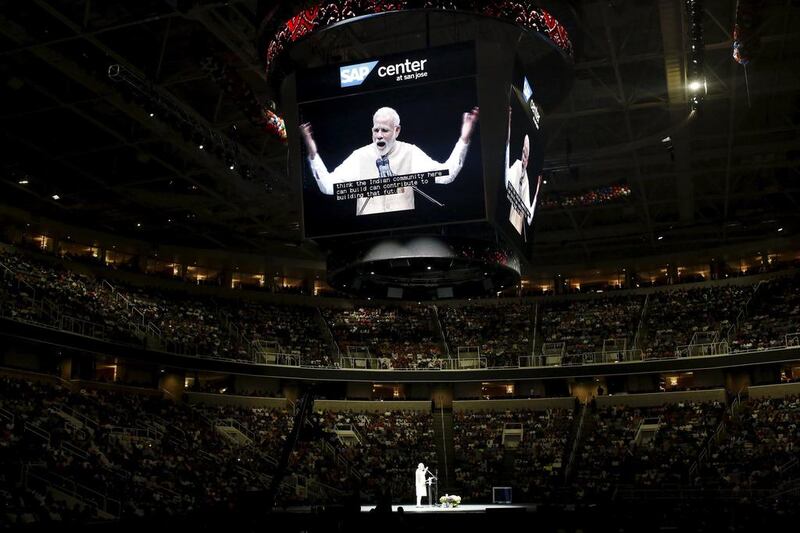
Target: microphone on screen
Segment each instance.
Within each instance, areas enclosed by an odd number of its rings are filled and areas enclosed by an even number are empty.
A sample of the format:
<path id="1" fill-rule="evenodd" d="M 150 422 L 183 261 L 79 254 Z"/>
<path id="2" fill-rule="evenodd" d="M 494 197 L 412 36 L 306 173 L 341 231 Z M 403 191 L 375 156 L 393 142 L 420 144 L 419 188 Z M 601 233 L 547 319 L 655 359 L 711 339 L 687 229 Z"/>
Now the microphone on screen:
<path id="1" fill-rule="evenodd" d="M 383 156 L 376 159 L 376 166 L 379 173 L 379 177 L 388 177 L 393 175 L 389 163 L 387 156 Z"/>

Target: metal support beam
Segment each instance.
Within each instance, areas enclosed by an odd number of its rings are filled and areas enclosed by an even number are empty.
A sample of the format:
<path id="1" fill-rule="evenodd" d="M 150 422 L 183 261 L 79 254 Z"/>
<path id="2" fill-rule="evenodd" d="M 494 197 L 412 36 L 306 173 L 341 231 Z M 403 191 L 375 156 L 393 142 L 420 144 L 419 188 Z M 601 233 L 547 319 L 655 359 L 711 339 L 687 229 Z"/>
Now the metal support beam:
<path id="1" fill-rule="evenodd" d="M 608 49 L 615 76 L 619 95 L 619 101 L 623 103 L 624 107 L 624 116 L 626 131 L 630 143 L 634 140 L 632 127 L 626 97 L 625 91 L 616 52 L 615 45 L 608 18 L 608 8 L 603 9 L 604 24 Z M 631 154 L 633 158 L 634 174 L 634 180 L 641 203 L 645 226 L 649 235 L 650 242 L 651 246 L 655 247 L 655 240 L 648 202 L 647 193 L 643 184 L 641 166 L 637 149 L 633 147 Z"/>
<path id="2" fill-rule="evenodd" d="M 683 28 L 681 3 L 670 0 L 660 0 L 659 8 L 662 42 L 665 57 L 664 64 L 671 123 L 675 124 L 685 121 L 688 112 L 685 82 L 686 67 L 684 61 L 686 56 L 684 45 L 686 33 Z M 689 173 L 691 156 L 686 131 L 676 131 L 670 136 L 673 147 L 679 219 L 684 223 L 691 223 L 694 216 L 694 185 Z"/>

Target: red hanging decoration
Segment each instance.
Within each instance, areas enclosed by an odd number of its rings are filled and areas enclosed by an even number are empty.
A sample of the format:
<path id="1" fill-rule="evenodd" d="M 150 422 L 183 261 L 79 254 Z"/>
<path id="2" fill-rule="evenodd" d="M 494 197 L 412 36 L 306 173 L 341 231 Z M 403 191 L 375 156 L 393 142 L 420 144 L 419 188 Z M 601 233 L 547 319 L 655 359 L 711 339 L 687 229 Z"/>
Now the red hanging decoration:
<path id="1" fill-rule="evenodd" d="M 764 3 L 763 0 L 740 0 L 737 2 L 735 22 L 733 32 L 733 38 L 732 55 L 734 60 L 742 65 L 747 65 L 750 61 L 753 54 L 757 52 L 760 47 L 760 38 L 756 31 L 761 22 L 761 12 Z"/>
<path id="2" fill-rule="evenodd" d="M 528 29 L 541 33 L 562 50 L 567 57 L 573 58 L 573 48 L 566 28 L 548 12 L 540 8 L 532 6 L 529 1 L 492 0 L 484 2 L 476 2 L 472 0 L 425 0 L 421 2 L 413 2 L 414 6 L 409 6 L 410 1 L 368 0 L 330 0 L 317 4 L 302 11 L 284 23 L 268 43 L 265 54 L 267 73 L 271 73 L 281 55 L 287 46 L 308 34 L 341 21 L 360 16 L 395 11 L 400 11 L 413 7 L 422 7 L 426 9 L 455 10 L 468 11 L 512 22 Z"/>

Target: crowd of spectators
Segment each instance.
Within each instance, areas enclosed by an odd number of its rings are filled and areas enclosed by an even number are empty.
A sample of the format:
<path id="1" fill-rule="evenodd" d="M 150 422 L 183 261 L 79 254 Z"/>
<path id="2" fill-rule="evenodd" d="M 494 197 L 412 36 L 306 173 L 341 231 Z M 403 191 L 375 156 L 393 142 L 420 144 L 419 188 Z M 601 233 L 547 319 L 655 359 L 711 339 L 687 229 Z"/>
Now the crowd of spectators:
<path id="1" fill-rule="evenodd" d="M 634 408 L 621 405 L 597 409 L 586 417 L 581 443 L 578 450 L 572 483 L 579 501 L 608 501 L 619 486 L 629 486 L 635 489 L 655 489 L 689 484 L 688 473 L 692 464 L 696 461 L 701 448 L 720 423 L 725 407 L 718 402 L 682 402 L 655 407 Z M 645 422 L 650 426 L 657 426 L 653 435 L 639 430 Z"/>
<path id="2" fill-rule="evenodd" d="M 545 501 L 549 500 L 553 489 L 562 485 L 568 456 L 568 441 L 573 425 L 573 411 L 558 409 L 543 411 L 526 411 L 518 412 L 517 417 L 523 425 L 523 438 L 515 452 L 513 483 L 519 488 L 521 501 L 531 501 L 534 497 Z"/>
<path id="3" fill-rule="evenodd" d="M 436 368 L 441 366 L 443 351 L 434 315 L 431 306 L 387 306 L 359 307 L 347 310 L 328 308 L 323 310 L 323 315 L 327 321 L 343 355 L 347 356 L 352 348 L 354 353 L 362 353 L 355 351 L 362 346 L 368 348 L 370 357 L 378 359 L 381 368 Z"/>
<path id="4" fill-rule="evenodd" d="M 172 352 L 232 359 L 245 359 L 249 357 L 252 342 L 256 340 L 271 340 L 284 354 L 304 355 L 306 364 L 331 365 L 324 345 L 322 330 L 314 308 L 247 302 L 234 304 L 210 298 L 203 298 L 176 291 L 164 292 L 151 287 L 146 288 L 106 283 L 91 276 L 70 271 L 54 261 L 36 260 L 16 253 L 0 252 L 0 263 L 3 276 L 1 305 L 3 313 L 13 318 L 42 321 L 50 318 L 41 315 L 52 312 L 102 326 L 104 336 L 116 340 L 141 343 L 144 336 L 158 335 L 149 339 L 151 347 Z M 156 327 L 148 332 L 144 328 L 148 323 Z"/>
<path id="5" fill-rule="evenodd" d="M 731 347 L 732 351 L 758 350 L 782 347 L 788 345 L 800 345 L 800 275 L 789 276 L 770 279 L 759 286 L 747 310 L 747 318 L 741 325 Z"/>
<path id="6" fill-rule="evenodd" d="M 455 476 L 464 496 L 472 501 L 491 501 L 491 487 L 499 485 L 506 485 L 511 481 L 518 491 L 516 498 L 520 501 L 529 501 L 533 498 L 546 498 L 551 491 L 562 484 L 566 459 L 565 454 L 573 419 L 572 411 L 560 410 L 534 411 L 530 410 L 510 410 L 503 412 L 455 412 L 453 431 L 455 455 Z M 507 427 L 522 427 L 522 439 L 514 438 L 514 447 L 504 445 L 503 433 Z"/>
<path id="7" fill-rule="evenodd" d="M 475 305 L 457 306 L 445 306 L 441 308 L 442 324 L 454 358 L 458 353 L 458 348 L 478 348 L 480 357 L 486 357 L 487 366 L 517 366 L 520 362 L 519 357 L 531 355 L 533 324 L 532 320 L 533 306 L 529 304 L 506 304 L 495 306 L 481 306 Z"/>
<path id="8" fill-rule="evenodd" d="M 118 512 L 123 518 L 181 516 L 202 509 L 228 506 L 245 493 L 266 489 L 292 429 L 295 414 L 288 409 L 193 405 L 165 400 L 154 390 L 138 393 L 104 388 L 71 390 L 56 383 L 0 376 L 0 500 L 4 521 L 14 525 L 98 520 Z M 514 486 L 515 501 L 554 502 L 568 494 L 572 502 L 591 505 L 611 501 L 620 488 L 652 492 L 672 487 L 739 492 L 744 497 L 755 491 L 771 494 L 796 478 L 800 463 L 800 397 L 792 396 L 780 399 L 754 399 L 743 402 L 733 415 L 719 402 L 682 402 L 642 408 L 619 405 L 603 408 L 588 406 L 570 477 L 565 474 L 576 426 L 573 410 L 455 411 L 453 429 L 455 488 L 465 502 L 490 502 L 492 486 Z M 317 411 L 309 418 L 289 458 L 288 471 L 296 484 L 283 488 L 282 501 L 296 503 L 345 501 L 351 487 L 360 491 L 363 504 L 387 499 L 402 503 L 414 501 L 414 470 L 418 461 L 437 469 L 436 440 L 431 413 L 406 411 L 366 412 Z M 107 496 L 110 506 L 68 504 L 36 480 L 56 476 L 86 488 L 76 494 L 80 500 L 88 493 Z M 337 438 L 336 429 L 353 428 L 358 439 L 345 442 Z M 702 449 L 712 449 L 698 472 L 692 469 Z M 726 431 L 713 447 L 708 444 L 723 419 Z M 230 437 L 222 428 L 234 428 L 247 442 Z M 522 429 L 522 437 L 514 436 L 502 437 L 512 429 Z M 331 492 L 312 492 L 314 483 Z"/>
<path id="9" fill-rule="evenodd" d="M 540 355 L 542 343 L 563 343 L 566 357 L 634 348 L 634 339 L 644 358 L 675 357 L 677 348 L 690 344 L 696 334 L 703 334 L 706 341 L 729 341 L 732 352 L 784 347 L 788 336 L 800 332 L 800 277 L 796 274 L 763 281 L 755 292 L 750 285 L 709 286 L 689 289 L 681 288 L 651 292 L 646 302 L 643 295 L 603 296 L 522 303 L 443 305 L 438 308 L 428 305 L 365 305 L 347 309 L 301 305 L 279 305 L 270 302 L 203 296 L 187 292 L 108 283 L 76 268 L 72 271 L 53 258 L 3 250 L 0 254 L 0 314 L 19 320 L 38 321 L 119 342 L 135 343 L 156 350 L 227 359 L 332 367 L 340 367 L 339 355 L 352 355 L 372 358 L 369 368 L 449 368 L 448 357 L 477 353 L 490 367 L 526 365 L 535 345 Z M 789 343 L 800 343 L 800 335 L 788 339 Z M 609 340 L 615 341 L 612 350 L 605 343 Z M 277 355 L 274 361 L 267 356 L 273 352 Z"/>
<path id="10" fill-rule="evenodd" d="M 714 447 L 704 470 L 705 476 L 699 481 L 706 485 L 718 485 L 722 488 L 744 493 L 750 490 L 762 491 L 779 488 L 788 480 L 796 479 L 800 465 L 800 398 L 796 395 L 773 399 L 751 399 L 743 404 L 727 422 L 725 438 Z"/>
<path id="11" fill-rule="evenodd" d="M 753 294 L 753 287 L 749 285 L 728 285 L 723 286 L 687 289 L 678 289 L 670 291 L 652 293 L 649 298 L 643 345 L 644 357 L 651 358 L 674 357 L 677 347 L 691 344 L 694 334 L 699 333 L 720 340 L 726 338 L 729 330 L 735 323 L 737 317 Z"/>
<path id="12" fill-rule="evenodd" d="M 564 342 L 565 354 L 578 354 L 603 351 L 605 341 L 613 338 L 615 349 L 632 348 L 633 341 L 640 319 L 644 302 L 644 296 L 612 296 L 599 298 L 553 302 L 541 307 L 541 332 L 544 342 L 551 343 Z"/>
<path id="13" fill-rule="evenodd" d="M 111 293 L 103 288 L 100 283 L 88 276 L 71 271 L 56 263 L 35 260 L 29 257 L 0 250 L 0 274 L 3 278 L 2 290 L 4 298 L 0 298 L 3 314 L 20 320 L 55 319 L 54 314 L 58 313 L 68 315 L 74 319 L 102 326 L 104 336 L 119 341 L 135 340 L 135 336 L 129 325 L 133 317 L 130 310 L 119 304 Z"/>
<path id="14" fill-rule="evenodd" d="M 118 504 L 103 508 L 106 513 L 129 518 L 187 514 L 202 508 L 224 507 L 244 493 L 266 488 L 265 476 L 275 464 L 266 453 L 278 454 L 292 423 L 286 412 L 265 409 L 235 410 L 221 407 L 207 408 L 202 411 L 157 397 L 103 390 L 81 390 L 77 394 L 59 386 L 3 376 L 0 380 L 0 406 L 4 415 L 0 447 L 0 470 L 8 481 L 3 497 L 12 500 L 5 509 L 20 507 L 8 517 L 10 522 L 63 520 L 64 503 L 55 503 L 46 491 L 25 493 L 25 479 L 19 479 L 23 464 L 43 472 L 46 477 L 54 475 L 83 487 L 77 497 L 85 502 L 68 513 L 84 519 L 110 515 L 97 512 L 83 495 L 101 495 Z M 233 416 L 245 420 L 256 439 L 252 446 L 244 446 L 229 439 L 215 428 Z"/>
<path id="15" fill-rule="evenodd" d="M 243 301 L 234 305 L 225 306 L 224 310 L 229 318 L 241 331 L 244 337 L 252 341 L 274 341 L 278 343 L 280 352 L 299 358 L 302 364 L 314 366 L 331 366 L 333 362 L 323 339 L 319 314 L 315 308 L 299 306 L 292 306 L 249 302 Z"/>
<path id="16" fill-rule="evenodd" d="M 361 475 L 360 491 L 364 502 L 374 502 L 381 498 L 389 498 L 397 502 L 414 502 L 414 473 L 418 463 L 422 462 L 434 472 L 437 464 L 432 416 L 429 412 L 401 411 L 388 411 L 380 413 L 354 412 L 320 412 L 321 423 L 332 436 L 337 425 L 353 427 L 358 435 L 358 441 L 346 445 L 333 438 L 341 456 Z"/>

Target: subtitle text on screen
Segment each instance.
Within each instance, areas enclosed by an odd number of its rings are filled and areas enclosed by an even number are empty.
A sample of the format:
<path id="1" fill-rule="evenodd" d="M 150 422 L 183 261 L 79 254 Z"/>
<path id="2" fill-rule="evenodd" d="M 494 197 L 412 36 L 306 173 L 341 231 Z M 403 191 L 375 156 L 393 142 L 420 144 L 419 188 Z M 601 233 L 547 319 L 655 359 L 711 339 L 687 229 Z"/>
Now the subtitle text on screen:
<path id="1" fill-rule="evenodd" d="M 448 176 L 449 170 L 438 170 L 425 172 L 362 180 L 356 180 L 334 184 L 334 194 L 337 201 L 349 200 L 395 194 L 402 188 L 424 186 L 435 181 L 437 177 Z"/>

